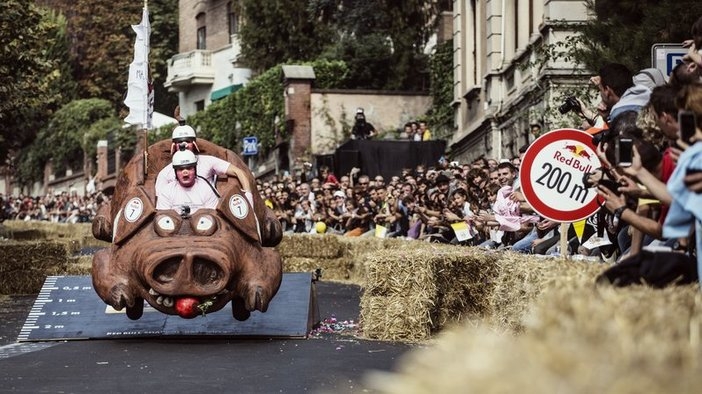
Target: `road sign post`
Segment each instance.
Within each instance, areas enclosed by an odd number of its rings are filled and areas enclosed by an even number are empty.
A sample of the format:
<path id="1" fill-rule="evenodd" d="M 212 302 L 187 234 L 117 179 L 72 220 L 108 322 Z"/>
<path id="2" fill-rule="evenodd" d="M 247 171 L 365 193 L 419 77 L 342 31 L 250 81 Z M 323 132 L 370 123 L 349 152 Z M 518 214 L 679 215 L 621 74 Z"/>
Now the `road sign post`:
<path id="1" fill-rule="evenodd" d="M 258 152 L 258 140 L 256 136 L 251 136 L 247 137 L 243 137 L 243 155 L 245 156 L 249 156 L 256 155 Z"/>
<path id="2" fill-rule="evenodd" d="M 669 76 L 675 66 L 682 61 L 682 57 L 689 51 L 680 44 L 668 43 L 658 43 L 651 46 L 651 67 L 659 69 L 667 78 Z"/>
<path id="3" fill-rule="evenodd" d="M 590 134 L 574 129 L 558 129 L 546 133 L 533 142 L 526 151 L 520 169 L 521 188 L 526 200 L 536 212 L 545 218 L 558 222 L 574 222 L 587 218 L 596 212 L 600 207 L 598 195 L 594 188 L 587 188 L 583 182 L 584 175 L 595 170 L 601 166 Z"/>

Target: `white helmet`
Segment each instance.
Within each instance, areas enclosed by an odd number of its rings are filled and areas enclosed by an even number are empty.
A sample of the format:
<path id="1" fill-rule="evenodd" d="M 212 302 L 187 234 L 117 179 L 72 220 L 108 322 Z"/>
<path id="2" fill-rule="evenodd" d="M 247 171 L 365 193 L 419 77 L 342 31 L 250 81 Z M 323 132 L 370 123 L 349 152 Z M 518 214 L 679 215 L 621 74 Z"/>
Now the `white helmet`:
<path id="1" fill-rule="evenodd" d="M 198 160 L 197 156 L 193 152 L 189 150 L 179 150 L 173 154 L 172 159 L 172 165 L 174 169 L 196 165 Z"/>
<path id="2" fill-rule="evenodd" d="M 172 135 L 172 140 L 175 142 L 184 139 L 189 139 L 196 140 L 196 132 L 191 126 L 187 125 L 179 125 L 173 130 Z"/>

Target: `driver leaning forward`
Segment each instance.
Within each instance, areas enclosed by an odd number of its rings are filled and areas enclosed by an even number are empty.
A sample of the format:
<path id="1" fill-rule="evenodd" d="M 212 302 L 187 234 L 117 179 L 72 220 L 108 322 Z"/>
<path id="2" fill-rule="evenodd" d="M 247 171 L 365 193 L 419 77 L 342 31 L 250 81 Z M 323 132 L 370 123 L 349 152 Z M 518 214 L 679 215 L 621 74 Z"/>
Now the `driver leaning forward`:
<path id="1" fill-rule="evenodd" d="M 219 200 L 219 195 L 209 181 L 203 177 L 197 175 L 197 169 L 198 157 L 192 152 L 188 150 L 182 150 L 177 152 L 173 155 L 172 162 L 172 167 L 176 182 L 169 182 L 157 189 L 157 198 L 156 209 L 160 210 L 171 209 L 179 211 L 181 215 L 186 216 L 193 213 L 198 209 L 203 208 L 216 208 Z M 224 166 L 230 164 L 222 160 Z"/>
<path id="2" fill-rule="evenodd" d="M 214 156 L 208 155 L 200 155 L 196 140 L 196 134 L 194 129 L 190 125 L 181 124 L 174 129 L 172 133 L 172 138 L 171 152 L 174 156 L 180 152 L 187 151 L 196 155 L 196 171 L 197 177 L 213 186 L 216 184 L 216 176 L 226 175 L 235 177 L 239 180 L 242 189 L 249 203 L 253 205 L 253 197 L 250 190 L 252 186 L 250 176 L 243 170 L 226 161 Z M 166 166 L 158 173 L 155 186 L 157 196 L 164 194 L 171 193 L 170 189 L 175 185 L 182 184 L 177 177 L 178 170 L 172 171 L 170 166 Z M 157 209 L 165 209 L 158 207 L 162 205 L 157 200 Z M 175 159 L 173 165 L 175 170 Z M 217 194 L 216 189 L 212 190 Z"/>

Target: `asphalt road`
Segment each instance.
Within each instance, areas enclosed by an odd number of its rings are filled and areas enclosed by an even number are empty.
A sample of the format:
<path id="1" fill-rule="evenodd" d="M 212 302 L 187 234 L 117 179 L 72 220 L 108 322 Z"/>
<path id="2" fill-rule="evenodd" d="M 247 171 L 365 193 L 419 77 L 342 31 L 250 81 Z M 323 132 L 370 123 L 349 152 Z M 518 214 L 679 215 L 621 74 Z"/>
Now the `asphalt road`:
<path id="1" fill-rule="evenodd" d="M 34 296 L 11 296 L 0 300 L 0 392 L 92 393 L 96 392 L 123 393 L 173 393 L 222 392 L 245 393 L 338 393 L 369 392 L 363 381 L 368 371 L 393 371 L 399 357 L 417 345 L 403 343 L 366 340 L 358 336 L 359 299 L 361 290 L 358 286 L 318 281 L 317 290 L 320 313 L 323 323 L 306 339 L 231 339 L 211 338 L 184 339 L 162 338 L 123 340 L 97 340 L 17 343 L 16 338 L 34 301 Z"/>

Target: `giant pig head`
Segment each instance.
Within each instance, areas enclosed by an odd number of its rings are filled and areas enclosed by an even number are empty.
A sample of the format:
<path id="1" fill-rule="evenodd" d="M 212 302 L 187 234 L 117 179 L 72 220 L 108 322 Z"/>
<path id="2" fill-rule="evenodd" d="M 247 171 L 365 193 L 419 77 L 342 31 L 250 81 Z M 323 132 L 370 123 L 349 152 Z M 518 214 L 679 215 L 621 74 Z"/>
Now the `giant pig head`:
<path id="1" fill-rule="evenodd" d="M 149 147 L 145 156 L 138 155 L 126 165 L 117 182 L 113 199 L 100 209 L 93 223 L 93 233 L 96 238 L 112 241 L 111 247 L 100 251 L 93 258 L 92 278 L 95 290 L 105 302 L 118 310 L 126 307 L 129 318 L 136 319 L 142 316 L 144 300 L 161 312 L 189 318 L 219 310 L 231 301 L 233 317 L 244 321 L 254 309 L 265 312 L 280 285 L 282 277 L 282 264 L 278 252 L 272 248 L 280 242 L 282 235 L 280 223 L 258 195 L 255 184 L 241 185 L 236 177 L 220 177 L 216 185 L 221 197 L 216 209 L 200 209 L 192 214 L 171 210 L 156 210 L 154 183 L 157 173 L 165 166 L 170 165 L 171 140 L 163 140 Z M 248 169 L 235 153 L 198 138 L 200 153 L 219 157 L 250 173 Z"/>

